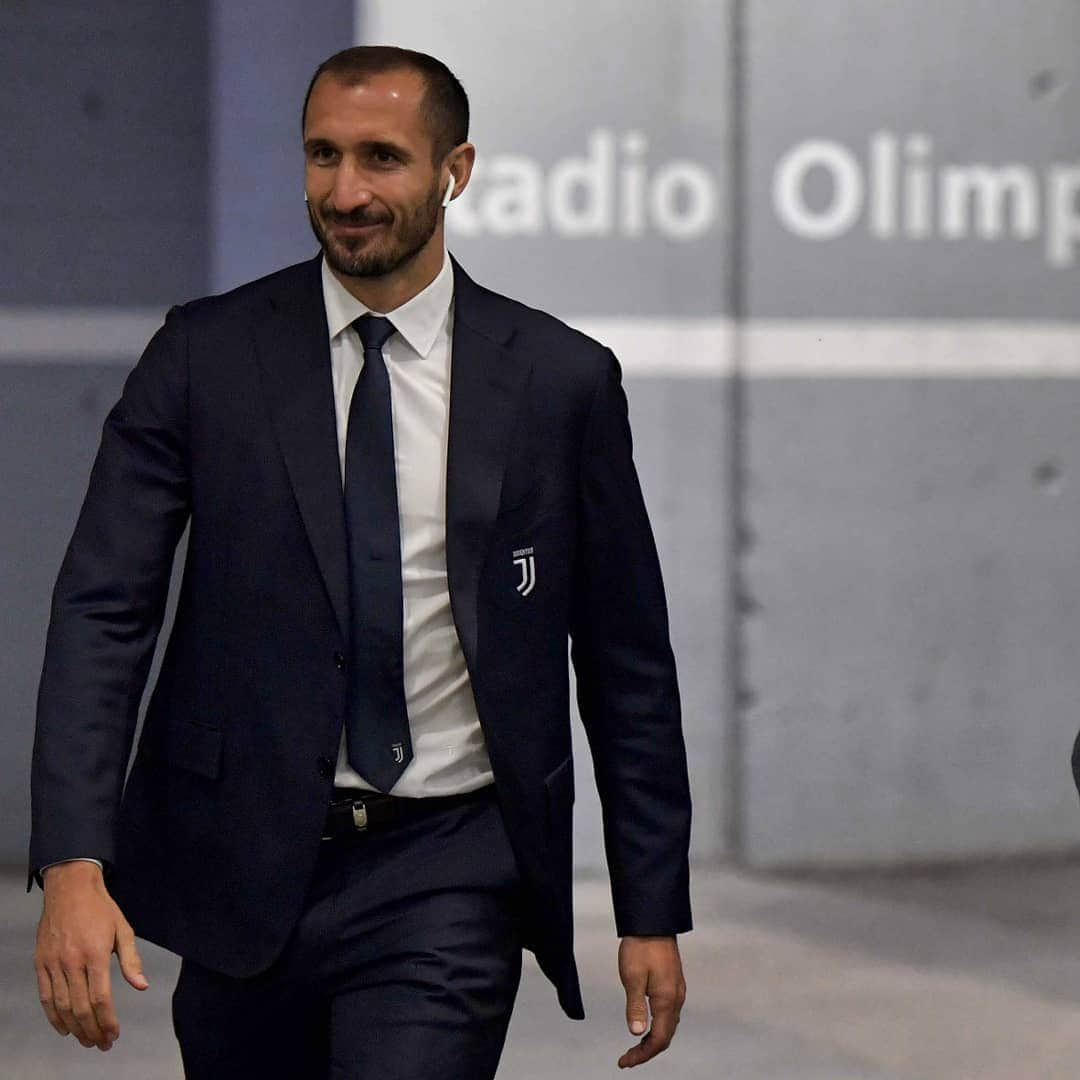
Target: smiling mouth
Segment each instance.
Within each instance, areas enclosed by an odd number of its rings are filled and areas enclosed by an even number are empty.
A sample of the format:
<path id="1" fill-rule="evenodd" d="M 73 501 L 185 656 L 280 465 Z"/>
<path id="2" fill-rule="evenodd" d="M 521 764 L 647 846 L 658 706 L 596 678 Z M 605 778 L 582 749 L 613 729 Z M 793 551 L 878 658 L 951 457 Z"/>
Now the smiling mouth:
<path id="1" fill-rule="evenodd" d="M 336 223 L 331 225 L 331 229 L 336 232 L 348 235 L 362 235 L 383 226 L 385 222 L 373 222 L 360 224 L 348 223 Z"/>

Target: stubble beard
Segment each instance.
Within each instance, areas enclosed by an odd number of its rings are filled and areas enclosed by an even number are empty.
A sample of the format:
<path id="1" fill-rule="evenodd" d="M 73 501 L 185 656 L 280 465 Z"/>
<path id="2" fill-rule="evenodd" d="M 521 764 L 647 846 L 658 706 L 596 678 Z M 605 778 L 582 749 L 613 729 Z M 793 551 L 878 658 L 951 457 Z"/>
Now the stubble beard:
<path id="1" fill-rule="evenodd" d="M 435 182 L 423 202 L 407 214 L 399 214 L 396 220 L 391 219 L 383 239 L 375 241 L 371 238 L 358 241 L 360 250 L 353 250 L 347 242 L 336 240 L 322 224 L 310 203 L 307 204 L 309 222 L 326 260 L 333 270 L 348 277 L 366 278 L 381 277 L 393 272 L 415 258 L 430 240 L 437 226 L 440 203 L 438 186 Z M 330 222 L 363 224 L 371 220 L 366 215 L 339 215 L 330 210 Z"/>

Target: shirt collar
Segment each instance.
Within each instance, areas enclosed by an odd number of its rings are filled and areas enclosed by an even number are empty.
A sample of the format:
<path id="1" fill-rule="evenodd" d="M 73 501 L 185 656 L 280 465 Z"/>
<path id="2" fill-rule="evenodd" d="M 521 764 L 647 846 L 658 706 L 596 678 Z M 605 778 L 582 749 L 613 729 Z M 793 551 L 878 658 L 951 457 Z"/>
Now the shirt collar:
<path id="1" fill-rule="evenodd" d="M 442 267 L 431 283 L 413 297 L 390 312 L 380 313 L 391 319 L 396 330 L 417 354 L 426 357 L 447 317 L 453 295 L 453 275 L 451 262 L 444 247 Z M 341 333 L 356 319 L 371 310 L 346 290 L 329 268 L 324 257 L 321 263 L 322 288 L 329 334 L 331 341 Z"/>

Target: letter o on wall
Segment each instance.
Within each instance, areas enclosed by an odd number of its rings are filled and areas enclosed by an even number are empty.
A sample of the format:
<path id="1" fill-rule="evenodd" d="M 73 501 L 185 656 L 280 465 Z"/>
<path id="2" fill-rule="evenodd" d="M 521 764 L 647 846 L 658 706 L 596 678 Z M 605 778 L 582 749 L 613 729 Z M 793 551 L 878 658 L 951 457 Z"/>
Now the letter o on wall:
<path id="1" fill-rule="evenodd" d="M 819 240 L 835 238 L 849 230 L 857 221 L 862 211 L 865 197 L 865 183 L 858 161 L 850 151 L 837 143 L 821 140 L 812 140 L 798 144 L 778 162 L 773 179 L 773 200 L 775 210 L 783 224 L 791 231 L 804 238 Z M 816 167 L 825 168 L 830 175 L 833 187 L 831 202 L 824 210 L 816 211 L 806 205 L 803 188 L 807 174 Z"/>
<path id="2" fill-rule="evenodd" d="M 687 240 L 700 236 L 710 228 L 716 216 L 717 197 L 712 177 L 703 167 L 691 161 L 675 160 L 664 165 L 653 178 L 650 193 L 650 207 L 653 221 L 659 231 L 672 239 Z M 681 191 L 684 195 L 685 207 L 680 212 L 676 201 Z"/>

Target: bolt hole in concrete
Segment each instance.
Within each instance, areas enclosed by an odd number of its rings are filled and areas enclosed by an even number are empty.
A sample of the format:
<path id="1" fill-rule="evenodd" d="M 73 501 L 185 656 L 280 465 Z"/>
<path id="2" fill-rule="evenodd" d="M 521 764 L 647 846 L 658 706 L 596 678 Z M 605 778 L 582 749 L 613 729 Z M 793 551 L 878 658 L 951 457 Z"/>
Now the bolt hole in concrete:
<path id="1" fill-rule="evenodd" d="M 103 100 L 100 94 L 92 90 L 88 90 L 81 95 L 80 104 L 81 110 L 86 117 L 92 119 L 97 118 L 101 113 L 103 109 Z"/>
<path id="2" fill-rule="evenodd" d="M 1048 460 L 1037 465 L 1033 471 L 1033 478 L 1036 486 L 1045 494 L 1055 496 L 1060 494 L 1064 485 L 1064 469 L 1058 461 Z"/>
<path id="3" fill-rule="evenodd" d="M 1045 69 L 1034 74 L 1029 81 L 1029 88 L 1032 98 L 1038 100 L 1058 97 L 1063 88 L 1063 81 L 1055 70 Z"/>

